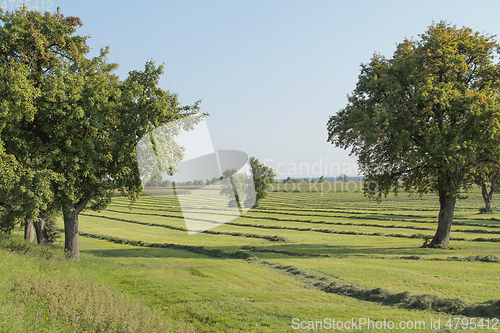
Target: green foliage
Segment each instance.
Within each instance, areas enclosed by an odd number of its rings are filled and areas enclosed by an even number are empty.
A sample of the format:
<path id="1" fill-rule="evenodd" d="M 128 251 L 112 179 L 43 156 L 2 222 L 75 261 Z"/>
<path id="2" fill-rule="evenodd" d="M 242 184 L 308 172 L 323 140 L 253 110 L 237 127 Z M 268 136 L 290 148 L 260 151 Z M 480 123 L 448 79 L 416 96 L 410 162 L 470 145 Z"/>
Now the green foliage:
<path id="1" fill-rule="evenodd" d="M 348 182 L 349 179 L 347 175 L 345 174 L 341 174 L 343 175 L 340 175 L 338 179 L 340 180 L 338 181 L 344 182 Z"/>
<path id="2" fill-rule="evenodd" d="M 60 232 L 58 229 L 57 224 L 56 222 L 59 214 L 53 211 L 49 211 L 47 214 L 45 223 L 45 234 L 47 238 L 47 243 L 51 244 L 57 241 L 60 237 Z"/>
<path id="3" fill-rule="evenodd" d="M 258 205 L 259 201 L 265 198 L 267 194 L 267 190 L 269 186 L 269 184 L 274 183 L 274 177 L 276 176 L 273 169 L 264 165 L 264 164 L 260 163 L 259 160 L 254 157 L 250 157 L 250 165 L 252 170 L 252 174 L 254 183 L 255 193 L 255 205 Z"/>
<path id="4" fill-rule="evenodd" d="M 19 163 L 14 156 L 0 153 L 3 157 L 0 169 L 0 201 L 4 203 L 0 215 L 0 229 L 5 232 L 10 232 L 17 222 L 27 219 L 35 219 L 41 211 L 50 210 L 53 197 L 51 182 L 57 177 L 53 172 L 42 167 L 38 170 L 32 168 Z"/>
<path id="5" fill-rule="evenodd" d="M 52 209 L 53 193 L 53 184 L 59 176 L 49 168 L 45 160 L 45 150 L 39 149 L 39 144 L 27 139 L 23 132 L 32 138 L 39 134 L 43 134 L 43 129 L 34 121 L 37 113 L 44 102 L 46 89 L 43 83 L 49 77 L 54 76 L 61 63 L 69 61 L 77 62 L 88 49 L 85 43 L 86 37 L 71 36 L 81 24 L 78 18 L 64 16 L 59 13 L 52 15 L 48 13 L 28 12 L 23 8 L 13 12 L 0 12 L 2 27 L 0 35 L 0 143 L 2 158 L 0 165 L 0 202 L 4 203 L 1 226 L 4 231 L 9 231 L 17 221 L 34 218 L 43 210 Z"/>
<path id="6" fill-rule="evenodd" d="M 108 47 L 100 51 L 100 55 L 91 59 L 84 57 L 88 50 L 86 43 L 87 37 L 75 35 L 76 28 L 82 25 L 79 18 L 65 17 L 61 14 L 30 12 L 22 9 L 0 15 L 3 26 L 0 32 L 0 147 L 5 148 L 0 153 L 5 156 L 0 165 L 0 200 L 4 207 L 2 228 L 6 230 L 25 217 L 33 217 L 43 210 L 62 211 L 65 217 L 72 216 L 73 224 L 77 223 L 78 212 L 84 208 L 100 210 L 106 207 L 117 190 L 134 200 L 143 192 L 137 164 L 136 147 L 138 140 L 171 120 L 198 112 L 198 102 L 190 106 L 180 106 L 176 95 L 159 88 L 159 79 L 163 72 L 163 65 L 157 66 L 151 61 L 147 62 L 143 71 L 131 71 L 126 79 L 122 81 L 113 72 L 119 65 L 107 62 Z"/>
<path id="7" fill-rule="evenodd" d="M 289 176 L 282 182 L 285 183 L 307 183 L 307 181 L 300 179 L 296 179 L 292 178 Z M 272 176 L 275 177 L 275 175 Z"/>
<path id="8" fill-rule="evenodd" d="M 328 121 L 328 141 L 345 149 L 351 146 L 351 153 L 357 155 L 360 169 L 366 178 L 366 182 L 377 182 L 377 190 L 366 194 L 379 198 L 392 190 L 396 193 L 402 186 L 405 190 L 425 193 L 429 191 L 442 192 L 455 197 L 472 182 L 474 174 L 484 174 L 486 158 L 498 162 L 500 155 L 500 114 L 497 96 L 499 91 L 498 66 L 493 63 L 493 59 L 498 50 L 498 44 L 493 38 L 473 31 L 469 28 L 455 28 L 442 22 L 433 25 L 417 40 L 406 40 L 399 44 L 391 60 L 376 53 L 369 63 L 363 65 L 356 88 L 350 97 L 348 105 Z"/>
<path id="9" fill-rule="evenodd" d="M 220 194 L 231 198 L 234 196 L 235 199 L 230 200 L 228 205 L 231 207 L 237 207 L 241 210 L 241 203 L 248 199 L 246 195 L 249 187 L 249 179 L 245 174 L 239 173 L 234 169 L 229 169 L 224 171 L 220 179 L 222 186 Z"/>
<path id="10" fill-rule="evenodd" d="M 432 237 L 430 236 L 424 236 L 424 242 L 422 246 L 422 248 L 427 248 L 431 247 L 430 244 L 430 243 L 432 239 Z"/>
<path id="11" fill-rule="evenodd" d="M 250 179 L 245 174 L 237 173 L 237 171 L 233 169 L 229 170 L 225 170 L 221 178 L 221 180 L 225 178 L 229 179 L 229 182 L 223 182 L 223 186 L 220 193 L 222 195 L 235 195 L 236 201 L 229 204 L 240 207 L 240 202 L 245 202 L 245 207 L 251 207 L 252 204 L 257 205 L 259 201 L 266 197 L 268 188 L 270 183 L 274 183 L 275 174 L 272 168 L 268 167 L 261 163 L 254 157 L 250 157 L 249 161 L 250 163 L 253 180 L 254 195 L 249 191 L 251 188 Z"/>
<path id="12" fill-rule="evenodd" d="M 456 199 L 463 198 L 463 192 L 468 190 L 478 175 L 484 179 L 491 164 L 496 165 L 500 164 L 500 88 L 499 65 L 492 63 L 499 50 L 499 45 L 493 38 L 464 27 L 460 29 L 441 22 L 430 26 L 418 41 L 406 40 L 399 44 L 391 60 L 376 53 L 368 64 L 363 64 L 356 88 L 349 98 L 348 105 L 328 120 L 328 141 L 345 149 L 351 147 L 351 154 L 357 155 L 360 172 L 365 176 L 365 194 L 378 200 L 392 191 L 396 194 L 402 187 L 406 192 L 438 193 L 441 205 L 437 230 L 431 244 L 448 246 Z"/>

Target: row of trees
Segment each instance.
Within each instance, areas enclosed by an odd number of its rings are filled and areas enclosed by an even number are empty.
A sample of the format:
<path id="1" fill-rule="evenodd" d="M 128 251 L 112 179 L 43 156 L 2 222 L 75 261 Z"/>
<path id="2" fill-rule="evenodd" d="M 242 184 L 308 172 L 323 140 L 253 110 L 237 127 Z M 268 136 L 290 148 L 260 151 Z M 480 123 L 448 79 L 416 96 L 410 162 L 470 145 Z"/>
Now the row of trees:
<path id="1" fill-rule="evenodd" d="M 74 34 L 83 23 L 76 17 L 65 17 L 58 11 L 54 14 L 28 11 L 23 8 L 13 12 L 0 12 L 2 27 L 0 31 L 0 209 L 2 230 L 9 231 L 18 223 L 25 223 L 27 231 L 34 222 L 39 240 L 47 242 L 46 227 L 47 219 L 58 214 L 63 214 L 66 252 L 71 259 L 79 260 L 78 215 L 83 209 L 102 210 L 108 205 L 113 194 L 118 191 L 128 195 L 133 202 L 142 192 L 135 149 L 138 140 L 160 126 L 172 120 L 199 113 L 198 103 L 182 107 L 178 102 L 177 95 L 161 89 L 158 84 L 164 68 L 148 61 L 143 71 L 131 71 L 123 81 L 114 72 L 118 65 L 107 61 L 108 48 L 102 49 L 98 57 L 86 58 L 89 51 L 86 37 Z"/>
<path id="2" fill-rule="evenodd" d="M 456 200 L 463 197 L 475 182 L 483 189 L 483 195 L 490 203 L 486 208 L 491 210 L 491 196 L 497 186 L 500 160 L 500 65 L 494 62 L 499 56 L 499 45 L 494 38 L 465 27 L 460 28 L 441 22 L 433 25 L 417 40 L 406 39 L 398 45 L 391 59 L 376 53 L 368 64 L 363 64 L 355 90 L 348 98 L 348 105 L 328 120 L 328 141 L 343 149 L 351 148 L 351 154 L 357 155 L 360 170 L 365 177 L 365 184 L 377 184 L 376 191 L 366 191 L 367 195 L 379 199 L 392 191 L 397 194 L 399 190 L 420 193 L 434 192 L 438 195 L 440 204 L 437 229 L 430 246 L 448 245 Z"/>
<path id="3" fill-rule="evenodd" d="M 320 176 L 318 180 L 307 178 L 301 179 L 295 179 L 288 176 L 284 181 L 283 179 L 283 183 L 323 183 L 325 182 L 324 177 L 325 176 Z M 342 174 L 336 178 L 336 181 L 344 182 L 348 182 L 349 178 L 346 174 Z"/>
<path id="4" fill-rule="evenodd" d="M 212 182 L 208 180 L 205 182 L 201 180 L 197 180 L 184 182 L 173 182 L 169 180 L 166 180 L 161 182 L 155 179 L 153 179 L 144 185 L 147 187 L 166 187 L 170 188 L 174 186 L 195 186 L 208 185 L 212 184 Z"/>
<path id="5" fill-rule="evenodd" d="M 154 178 L 149 181 L 145 186 L 148 187 L 163 187 L 184 186 L 195 186 L 210 185 L 217 184 L 220 180 L 220 178 L 213 177 L 210 181 L 208 178 L 205 182 L 202 180 L 196 180 L 184 182 L 173 182 L 169 180 L 161 181 L 158 180 Z"/>

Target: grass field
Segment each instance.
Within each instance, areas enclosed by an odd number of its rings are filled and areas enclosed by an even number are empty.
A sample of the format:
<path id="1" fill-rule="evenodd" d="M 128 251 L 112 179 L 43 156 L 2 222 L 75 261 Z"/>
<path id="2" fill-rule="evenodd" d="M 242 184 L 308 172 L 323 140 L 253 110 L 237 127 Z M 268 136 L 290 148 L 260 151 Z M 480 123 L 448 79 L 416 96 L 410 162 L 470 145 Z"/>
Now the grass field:
<path id="1" fill-rule="evenodd" d="M 458 201 L 452 233 L 452 249 L 421 249 L 425 236 L 432 236 L 437 225 L 438 201 L 436 195 L 410 196 L 403 194 L 388 197 L 378 204 L 365 198 L 360 192 L 307 192 L 303 186 L 300 191 L 270 193 L 258 208 L 253 208 L 241 217 L 203 233 L 188 235 L 177 199 L 171 196 L 157 197 L 144 196 L 131 208 L 125 198 L 115 198 L 107 210 L 99 213 L 87 211 L 80 214 L 80 246 L 82 254 L 79 265 L 116 290 L 140 299 L 174 324 L 172 331 L 219 332 L 295 332 L 302 321 L 303 328 L 327 318 L 345 322 L 365 318 L 372 320 L 425 324 L 414 331 L 446 331 L 445 322 L 454 324 L 450 331 L 456 331 L 454 318 L 476 317 L 493 327 L 493 321 L 500 316 L 500 213 L 478 214 L 483 204 L 479 191 L 473 191 L 467 200 Z M 441 319 L 441 330 L 430 329 L 430 322 Z M 214 208 L 202 212 L 215 216 L 222 213 Z M 193 200 L 203 205 L 204 196 L 192 195 Z M 404 331 L 385 329 L 376 331 Z M 371 331 L 365 327 L 359 331 Z"/>

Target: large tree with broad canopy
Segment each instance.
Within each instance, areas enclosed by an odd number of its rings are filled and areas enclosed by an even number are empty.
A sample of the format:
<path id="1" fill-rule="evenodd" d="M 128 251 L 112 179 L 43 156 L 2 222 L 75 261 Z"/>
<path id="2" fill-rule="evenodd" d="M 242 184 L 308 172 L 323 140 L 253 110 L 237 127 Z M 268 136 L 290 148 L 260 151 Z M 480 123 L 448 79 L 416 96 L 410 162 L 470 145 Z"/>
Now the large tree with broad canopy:
<path id="1" fill-rule="evenodd" d="M 59 11 L 54 14 L 27 11 L 23 8 L 14 12 L 0 15 L 3 27 L 0 31 L 0 92 L 7 92 L 0 97 L 0 202 L 4 209 L 3 216 L 10 211 L 15 215 L 32 218 L 43 215 L 49 210 L 63 212 L 66 254 L 72 259 L 79 260 L 79 228 L 78 215 L 84 209 L 99 210 L 105 208 L 116 191 L 123 191 L 134 201 L 143 190 L 137 163 L 136 146 L 141 137 L 149 134 L 169 121 L 198 113 L 198 102 L 189 106 L 180 106 L 177 95 L 159 88 L 159 80 L 164 68 L 148 61 L 142 71 L 133 71 L 122 81 L 114 72 L 118 65 L 106 62 L 107 48 L 94 58 L 86 58 L 89 49 L 86 43 L 87 38 L 75 34 L 77 28 L 82 25 L 80 18 L 63 16 Z M 14 224 L 2 223 L 7 229 Z"/>
<path id="2" fill-rule="evenodd" d="M 397 193 L 400 188 L 410 192 L 424 193 L 433 192 L 438 195 L 440 206 L 437 229 L 430 246 L 448 245 L 456 200 L 464 194 L 477 177 L 487 177 L 491 165 L 496 165 L 500 159 L 500 121 L 499 94 L 500 76 L 499 65 L 495 63 L 499 50 L 499 45 L 492 36 L 485 35 L 466 27 L 458 28 L 442 22 L 432 24 L 417 40 L 406 39 L 397 46 L 392 59 L 376 53 L 368 64 L 361 64 L 361 72 L 355 89 L 349 97 L 347 106 L 330 118 L 327 124 L 329 142 L 345 149 L 349 148 L 358 159 L 360 170 L 365 177 L 365 194 L 378 199 L 393 191 Z"/>

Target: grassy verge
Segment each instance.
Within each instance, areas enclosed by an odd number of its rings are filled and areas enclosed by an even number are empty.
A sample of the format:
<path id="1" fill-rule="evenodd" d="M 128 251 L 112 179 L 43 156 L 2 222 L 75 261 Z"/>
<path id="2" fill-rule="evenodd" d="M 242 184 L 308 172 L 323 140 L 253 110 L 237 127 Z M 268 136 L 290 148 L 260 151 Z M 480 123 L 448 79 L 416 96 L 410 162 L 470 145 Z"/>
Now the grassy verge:
<path id="1" fill-rule="evenodd" d="M 5 332 L 136 332 L 166 332 L 179 329 L 175 325 L 160 318 L 159 313 L 152 310 L 136 299 L 131 299 L 125 294 L 112 290 L 108 285 L 104 284 L 90 271 L 78 264 L 64 260 L 61 247 L 47 247 L 43 248 L 27 243 L 19 237 L 0 234 L 0 300 L 2 310 L 0 314 L 0 331 Z M 85 260 L 93 260 L 87 256 Z M 88 262 L 85 267 L 92 263 Z"/>
<path id="2" fill-rule="evenodd" d="M 418 198 L 405 196 L 391 197 L 379 204 L 366 200 L 361 193 L 338 192 L 326 193 L 270 193 L 257 209 L 250 210 L 244 216 L 203 233 L 188 236 L 177 199 L 170 197 L 142 197 L 132 208 L 124 198 L 114 198 L 108 210 L 99 213 L 87 212 L 80 215 L 81 262 L 73 263 L 62 260 L 62 249 L 31 249 L 26 253 L 22 242 L 8 250 L 8 265 L 0 265 L 0 281 L 24 280 L 25 289 L 6 283 L 0 285 L 0 293 L 9 293 L 0 300 L 4 303 L 5 331 L 25 331 L 30 327 L 42 332 L 127 331 L 112 326 L 137 323 L 130 331 L 148 332 L 161 331 L 160 324 L 170 331 L 223 332 L 295 332 L 293 322 L 314 322 L 327 318 L 344 321 L 366 318 L 373 320 L 425 322 L 426 326 L 415 331 L 424 332 L 447 331 L 443 324 L 454 317 L 477 316 L 483 318 L 500 317 L 498 283 L 499 243 L 470 241 L 479 238 L 498 238 L 500 213 L 477 214 L 482 203 L 479 191 L 457 205 L 456 222 L 452 234 L 454 249 L 422 249 L 423 239 L 412 237 L 413 234 L 430 235 L 434 233 L 438 206 L 437 197 L 429 195 Z M 225 212 L 205 205 L 203 196 L 193 196 L 194 212 L 199 211 L 211 218 Z M 101 320 L 100 308 L 118 307 L 127 312 L 141 313 L 136 320 L 116 314 Z M 441 330 L 430 329 L 430 322 L 439 319 L 442 323 Z M 72 316 L 83 322 L 74 330 Z M 81 302 L 92 304 L 93 317 Z M 51 307 L 44 299 L 60 299 Z M 113 304 L 99 305 L 103 296 Z M 53 289 L 33 287 L 41 282 L 41 286 L 54 285 Z M 13 272 L 1 267 L 18 266 Z M 93 318 L 98 318 L 99 325 L 91 326 Z M 31 314 L 37 318 L 37 322 L 29 322 Z M 51 298 L 43 295 L 58 295 Z"/>

